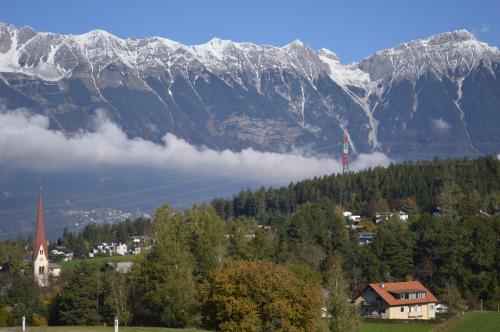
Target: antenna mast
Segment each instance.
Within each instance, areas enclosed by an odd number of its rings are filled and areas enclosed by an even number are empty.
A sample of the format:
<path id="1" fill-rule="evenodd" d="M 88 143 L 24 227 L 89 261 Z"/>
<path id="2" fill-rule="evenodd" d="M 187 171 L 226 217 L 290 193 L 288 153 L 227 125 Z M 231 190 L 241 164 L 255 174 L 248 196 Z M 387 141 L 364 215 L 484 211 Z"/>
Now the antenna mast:
<path id="1" fill-rule="evenodd" d="M 343 174 L 348 173 L 349 171 L 349 152 L 348 148 L 349 144 L 348 139 L 347 130 L 348 129 L 344 128 L 344 134 L 343 153 L 343 159 L 342 157 L 343 165 Z"/>
<path id="2" fill-rule="evenodd" d="M 346 126 L 344 129 L 343 151 L 342 156 L 342 166 L 343 164 L 341 179 L 340 200 L 339 205 L 342 210 L 342 205 L 344 197 L 343 198 L 344 194 L 347 197 L 346 202 L 350 198 L 351 190 L 349 172 L 349 140 Z"/>

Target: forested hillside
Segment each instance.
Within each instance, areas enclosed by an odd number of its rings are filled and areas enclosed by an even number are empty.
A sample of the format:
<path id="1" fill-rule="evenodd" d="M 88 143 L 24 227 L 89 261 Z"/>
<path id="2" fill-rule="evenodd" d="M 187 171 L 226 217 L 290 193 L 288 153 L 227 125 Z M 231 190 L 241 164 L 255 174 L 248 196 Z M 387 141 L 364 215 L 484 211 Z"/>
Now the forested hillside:
<path id="1" fill-rule="evenodd" d="M 281 188 L 261 189 L 255 192 L 244 190 L 230 200 L 216 199 L 211 203 L 221 217 L 226 218 L 243 216 L 258 217 L 262 223 L 272 223 L 275 217 L 292 213 L 303 203 L 340 204 L 342 191 L 342 207 L 346 210 L 358 212 L 366 216 L 373 216 L 376 211 L 380 212 L 403 209 L 410 213 L 430 213 L 438 211 L 439 207 L 447 213 L 463 216 L 475 216 L 480 209 L 494 213 L 500 211 L 500 162 L 494 155 L 471 160 L 439 160 L 394 164 L 386 168 L 380 167 L 346 175 L 337 174 L 303 181 Z"/>
<path id="2" fill-rule="evenodd" d="M 419 280 L 450 307 L 450 313 L 483 307 L 495 310 L 500 302 L 500 162 L 491 156 L 474 160 L 421 162 L 373 169 L 347 175 L 351 185 L 349 198 L 339 207 L 342 177 L 338 175 L 304 181 L 284 188 L 242 192 L 230 200 L 216 199 L 211 205 L 194 206 L 180 213 L 166 205 L 157 209 L 152 225 L 142 220 L 111 226 L 89 226 L 80 234 L 65 233 L 59 242 L 78 251 L 99 241 L 123 239 L 132 234 L 147 233 L 152 237 L 152 248 L 137 256 L 130 274 L 123 275 L 106 265 L 101 268 L 83 263 L 71 271 L 65 271 L 48 291 L 50 295 L 47 305 L 36 291 L 29 263 L 20 259 L 30 251 L 22 242 L 0 242 L 0 259 L 9 263 L 9 271 L 0 274 L 0 314 L 3 310 L 7 324 L 18 321 L 22 313 L 15 304 L 25 303 L 24 312 L 31 312 L 30 323 L 40 318 L 53 324 L 73 325 L 111 323 L 117 312 L 122 322 L 138 325 L 181 326 L 203 326 L 225 331 L 236 331 L 243 324 L 265 330 L 286 330 L 290 325 L 302 331 L 319 325 L 322 287 L 332 294 L 328 306 L 343 305 L 344 321 L 356 324 L 356 317 L 349 304 L 369 282 Z M 409 220 L 401 220 L 396 216 L 376 224 L 371 217 L 377 213 L 400 209 L 408 213 Z M 347 208 L 364 216 L 356 225 L 340 213 Z M 361 243 L 359 235 L 369 231 L 374 237 L 370 243 Z M 277 310 L 270 313 L 262 308 L 264 301 Z M 331 287 L 343 284 L 341 293 Z M 280 274 L 280 284 L 271 276 Z M 300 321 L 294 320 L 299 314 L 306 318 Z M 234 315 L 216 315 L 236 311 Z M 278 322 L 273 314 L 282 317 Z M 293 306 L 298 300 L 300 307 Z"/>
<path id="3" fill-rule="evenodd" d="M 478 307 L 480 299 L 492 306 L 500 303 L 500 161 L 493 156 L 469 160 L 438 160 L 392 165 L 386 168 L 380 167 L 346 175 L 334 175 L 302 181 L 282 188 L 261 189 L 255 192 L 244 190 L 230 200 L 216 199 L 211 204 L 221 217 L 230 220 L 252 218 L 262 224 L 271 226 L 277 238 L 273 259 L 283 262 L 293 262 L 307 265 L 313 270 L 324 273 L 323 269 L 332 253 L 340 251 L 345 258 L 344 269 L 349 277 L 352 295 L 356 295 L 369 282 L 411 279 L 419 279 L 440 296 L 446 297 L 457 289 L 470 307 Z M 401 210 L 409 214 L 409 223 L 394 219 L 378 225 L 373 224 L 375 214 Z M 345 220 L 339 214 L 346 210 L 361 214 L 364 221 L 360 229 L 345 231 Z M 367 246 L 358 245 L 359 232 L 368 230 L 377 234 L 375 240 Z M 343 191 L 342 208 L 339 207 Z"/>

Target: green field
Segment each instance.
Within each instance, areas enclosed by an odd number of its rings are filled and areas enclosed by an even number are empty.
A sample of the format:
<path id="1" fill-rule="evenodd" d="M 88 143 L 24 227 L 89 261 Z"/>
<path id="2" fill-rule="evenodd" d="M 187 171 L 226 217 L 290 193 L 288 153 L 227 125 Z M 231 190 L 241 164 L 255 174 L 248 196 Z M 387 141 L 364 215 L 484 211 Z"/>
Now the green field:
<path id="1" fill-rule="evenodd" d="M 87 262 L 93 265 L 101 266 L 109 262 L 114 262 L 112 263 L 120 262 L 124 262 L 135 261 L 138 255 L 128 255 L 126 256 L 112 256 L 102 257 L 83 259 L 79 259 L 63 262 L 58 262 L 59 265 L 61 265 L 62 270 L 74 270 L 79 263 L 83 262 Z"/>
<path id="2" fill-rule="evenodd" d="M 500 313 L 492 312 L 469 312 L 469 313 L 439 325 L 435 324 L 409 323 L 362 323 L 360 332 L 500 332 Z M 63 326 L 61 327 L 28 327 L 26 331 L 39 332 L 113 332 L 113 327 L 75 327 Z M 193 328 L 183 329 L 154 328 L 138 327 L 120 327 L 120 331 L 129 332 L 190 332 L 209 332 L 207 331 Z M 0 332 L 16 332 L 21 331 L 21 328 L 0 328 Z"/>
<path id="3" fill-rule="evenodd" d="M 407 323 L 398 324 L 390 323 L 362 323 L 360 331 L 363 332 L 426 332 L 430 331 L 438 325 L 436 324 L 421 324 L 415 323 L 417 324 Z"/>
<path id="4" fill-rule="evenodd" d="M 494 312 L 469 312 L 462 316 L 453 319 L 441 324 L 431 324 L 407 323 L 403 324 L 381 323 L 361 323 L 361 332 L 500 332 L 500 313 Z"/>
<path id="5" fill-rule="evenodd" d="M 432 332 L 496 332 L 500 331 L 500 313 L 496 312 L 469 312 L 469 313 L 446 322 L 434 330 Z"/>
<path id="6" fill-rule="evenodd" d="M 26 332 L 64 332 L 66 331 L 71 332 L 110 332 L 114 331 L 114 327 L 80 327 L 60 326 L 58 327 L 27 327 Z M 204 330 L 195 329 L 186 328 L 188 329 L 180 329 L 158 328 L 132 327 L 120 327 L 119 331 L 128 332 L 193 332 L 209 332 Z M 21 331 L 21 328 L 6 328 L 4 329 L 0 328 L 0 332 L 16 332 Z"/>

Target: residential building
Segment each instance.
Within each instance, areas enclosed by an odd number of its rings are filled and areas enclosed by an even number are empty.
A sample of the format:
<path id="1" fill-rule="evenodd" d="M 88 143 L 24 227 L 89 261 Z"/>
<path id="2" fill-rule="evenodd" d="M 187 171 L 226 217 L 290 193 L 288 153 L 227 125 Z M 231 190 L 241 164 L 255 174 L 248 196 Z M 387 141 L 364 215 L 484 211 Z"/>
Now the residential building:
<path id="1" fill-rule="evenodd" d="M 409 218 L 408 214 L 402 211 L 398 211 L 400 212 L 382 212 L 376 213 L 375 222 L 377 225 L 381 222 L 386 221 L 394 217 L 401 221 L 408 222 Z"/>
<path id="2" fill-rule="evenodd" d="M 424 286 L 418 281 L 411 281 L 409 282 L 371 283 L 355 301 L 356 306 L 358 307 L 361 315 L 365 317 L 370 317 L 386 319 L 422 319 L 426 320 L 435 318 L 437 298 Z"/>
<path id="3" fill-rule="evenodd" d="M 128 253 L 127 244 L 124 244 L 120 243 L 116 245 L 115 245 L 113 249 L 115 254 L 122 255 L 122 256 L 127 254 Z"/>
<path id="4" fill-rule="evenodd" d="M 359 235 L 359 245 L 367 245 L 371 243 L 376 237 L 376 233 L 372 232 L 360 232 Z"/>
<path id="5" fill-rule="evenodd" d="M 49 276 L 53 278 L 57 278 L 60 276 L 61 270 L 61 266 L 55 263 L 51 263 L 53 262 L 49 263 Z"/>
<path id="6" fill-rule="evenodd" d="M 360 228 L 360 225 L 359 224 L 361 220 L 361 216 L 359 215 L 353 215 L 353 213 L 349 211 L 346 211 L 341 214 L 347 219 L 348 223 L 347 227 L 349 227 L 352 229 L 356 229 Z"/>
<path id="7" fill-rule="evenodd" d="M 51 251 L 51 254 L 55 256 L 61 257 L 62 261 L 68 261 L 73 260 L 74 252 L 69 249 L 65 247 L 61 246 L 59 246 L 57 247 Z"/>
<path id="8" fill-rule="evenodd" d="M 437 303 L 435 307 L 435 310 L 437 314 L 441 314 L 449 312 L 448 311 L 448 306 L 446 304 L 442 303 Z"/>
<path id="9" fill-rule="evenodd" d="M 129 252 L 132 254 L 139 254 L 142 252 L 149 250 L 151 241 L 151 238 L 148 236 L 143 236 L 145 235 L 141 236 L 135 236 L 133 237 L 129 247 Z"/>
<path id="10" fill-rule="evenodd" d="M 104 242 L 99 245 L 97 245 L 97 248 L 92 249 L 89 253 L 89 257 L 104 256 L 111 256 L 115 254 L 118 255 L 127 255 L 128 253 L 128 248 L 127 244 L 123 243 L 124 244 L 120 243 L 118 244 L 113 242 L 110 244 Z"/>
<path id="11" fill-rule="evenodd" d="M 480 209 L 478 215 L 479 216 L 483 218 L 488 218 L 492 216 L 491 214 L 486 211 L 484 211 Z"/>

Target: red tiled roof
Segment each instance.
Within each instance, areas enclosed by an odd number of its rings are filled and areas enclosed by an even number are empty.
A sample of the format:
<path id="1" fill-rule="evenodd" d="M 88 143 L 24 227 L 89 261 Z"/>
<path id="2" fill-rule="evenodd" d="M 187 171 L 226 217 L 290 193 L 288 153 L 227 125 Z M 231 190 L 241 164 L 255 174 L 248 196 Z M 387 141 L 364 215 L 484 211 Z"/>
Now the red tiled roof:
<path id="1" fill-rule="evenodd" d="M 368 286 L 373 289 L 381 298 L 391 306 L 413 304 L 438 302 L 438 299 L 424 286 L 418 281 L 411 281 L 409 282 L 398 282 L 384 283 L 384 288 L 382 288 L 380 283 L 372 283 Z M 420 292 L 425 292 L 425 298 L 409 299 L 400 299 L 395 297 L 391 292 L 398 293 L 402 293 L 407 292 L 411 293 Z"/>
<path id="2" fill-rule="evenodd" d="M 43 211 L 42 200 L 41 187 L 39 191 L 38 202 L 37 221 L 36 232 L 34 240 L 34 245 L 33 249 L 34 257 L 34 261 L 38 258 L 40 246 L 42 246 L 47 260 L 49 259 L 48 254 L 48 250 L 45 229 Z"/>

